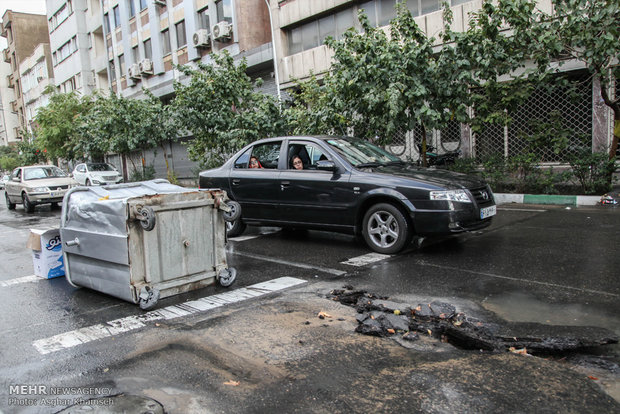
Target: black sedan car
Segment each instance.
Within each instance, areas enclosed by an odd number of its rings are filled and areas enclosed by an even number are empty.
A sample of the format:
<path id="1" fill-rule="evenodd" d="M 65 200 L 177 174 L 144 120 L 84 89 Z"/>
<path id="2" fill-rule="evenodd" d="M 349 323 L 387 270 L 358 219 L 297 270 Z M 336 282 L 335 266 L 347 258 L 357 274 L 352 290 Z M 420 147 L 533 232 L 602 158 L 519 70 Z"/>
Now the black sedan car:
<path id="1" fill-rule="evenodd" d="M 444 235 L 480 229 L 489 226 L 496 210 L 493 194 L 489 186 L 479 179 L 445 170 L 423 168 L 403 161 L 367 141 L 348 137 L 328 136 L 291 136 L 259 140 L 242 149 L 221 167 L 201 172 L 199 182 L 201 188 L 220 188 L 226 190 L 230 198 L 238 203 L 241 210 L 240 218 L 229 224 L 228 235 L 233 237 L 242 233 L 247 225 L 265 225 L 289 228 L 307 228 L 361 235 L 371 249 L 379 253 L 390 254 L 401 251 L 415 236 Z"/>

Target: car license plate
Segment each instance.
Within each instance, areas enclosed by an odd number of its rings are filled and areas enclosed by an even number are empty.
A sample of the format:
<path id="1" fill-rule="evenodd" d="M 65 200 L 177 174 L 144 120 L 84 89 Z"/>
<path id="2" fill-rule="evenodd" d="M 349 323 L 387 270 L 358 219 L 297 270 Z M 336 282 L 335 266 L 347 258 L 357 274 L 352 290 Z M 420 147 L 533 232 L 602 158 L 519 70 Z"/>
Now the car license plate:
<path id="1" fill-rule="evenodd" d="M 482 208 L 480 211 L 480 218 L 483 219 L 496 215 L 496 207 L 494 204 L 493 206 Z"/>
<path id="2" fill-rule="evenodd" d="M 55 195 L 54 191 L 53 193 L 52 191 L 50 194 L 51 197 L 54 197 Z"/>

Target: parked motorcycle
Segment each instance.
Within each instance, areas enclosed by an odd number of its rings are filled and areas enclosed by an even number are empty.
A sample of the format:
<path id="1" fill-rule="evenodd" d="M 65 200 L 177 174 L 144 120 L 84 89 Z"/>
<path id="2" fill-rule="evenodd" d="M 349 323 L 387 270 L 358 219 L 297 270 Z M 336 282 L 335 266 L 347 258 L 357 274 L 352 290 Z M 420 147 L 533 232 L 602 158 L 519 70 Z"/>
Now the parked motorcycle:
<path id="1" fill-rule="evenodd" d="M 455 163 L 457 158 L 461 155 L 461 151 L 459 150 L 445 152 L 440 154 L 436 152 L 434 147 L 427 144 L 426 158 L 428 167 L 434 166 L 441 167 L 446 167 Z M 417 143 L 417 147 L 420 155 L 420 157 L 417 163 L 422 164 L 422 145 Z"/>

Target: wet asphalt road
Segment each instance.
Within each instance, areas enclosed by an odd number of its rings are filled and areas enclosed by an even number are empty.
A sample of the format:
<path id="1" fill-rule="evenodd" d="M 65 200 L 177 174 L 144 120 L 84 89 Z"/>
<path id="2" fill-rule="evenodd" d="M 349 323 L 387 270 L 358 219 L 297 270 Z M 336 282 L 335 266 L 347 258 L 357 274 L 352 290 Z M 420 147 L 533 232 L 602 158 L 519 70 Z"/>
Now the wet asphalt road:
<path id="1" fill-rule="evenodd" d="M 380 372 L 387 367 L 398 373 L 394 359 L 410 358 L 405 349 L 387 340 L 352 335 L 354 316 L 324 299 L 322 294 L 346 284 L 409 303 L 427 303 L 435 299 L 452 302 L 459 310 L 479 317 L 563 325 L 589 325 L 607 328 L 620 336 L 620 209 L 603 207 L 571 208 L 550 206 L 502 205 L 491 227 L 479 232 L 441 240 L 424 240 L 402 253 L 360 267 L 342 263 L 370 252 L 350 236 L 311 231 L 283 232 L 273 228 L 251 228 L 241 237 L 228 242 L 228 262 L 238 270 L 238 280 L 230 290 L 285 276 L 308 281 L 301 289 L 281 293 L 161 323 L 43 355 L 33 347 L 34 341 L 144 312 L 136 306 L 87 289 L 72 288 L 63 278 L 11 284 L 3 283 L 33 274 L 31 256 L 25 246 L 30 228 L 58 227 L 60 211 L 42 205 L 30 216 L 19 206 L 11 212 L 0 206 L 0 412 L 56 412 L 65 405 L 26 407 L 15 402 L 9 386 L 17 384 L 55 386 L 100 386 L 112 393 L 130 392 L 158 400 L 168 412 L 269 412 L 275 408 L 285 412 L 415 411 L 434 412 L 514 412 L 520 396 L 506 391 L 491 404 L 471 389 L 460 392 L 472 398 L 471 406 L 445 398 L 451 391 L 436 396 L 430 387 L 425 395 L 403 402 L 403 390 L 394 384 L 381 388 L 373 382 L 347 384 L 346 390 L 372 389 L 375 395 L 351 396 L 351 401 L 333 395 L 345 383 L 330 377 L 355 377 L 360 371 Z M 620 373 L 614 365 L 620 362 L 620 347 L 613 345 L 591 353 L 603 355 L 612 366 L 598 371 L 595 363 L 575 367 L 580 379 L 575 379 L 584 396 L 569 388 L 540 402 L 541 409 L 560 409 L 563 402 L 574 411 L 590 411 L 595 406 L 610 413 L 620 407 L 610 396 L 620 401 Z M 322 325 L 311 318 L 314 310 L 324 308 L 341 316 L 329 333 L 314 332 L 310 337 L 325 336 L 326 345 L 305 353 L 292 348 L 309 342 L 308 332 L 298 330 L 302 323 L 318 330 Z M 504 365 L 503 356 L 472 362 L 468 353 L 465 370 L 511 371 L 514 362 Z M 160 301 L 160 308 L 228 291 L 216 285 Z M 443 343 L 418 348 L 416 361 L 437 362 L 438 354 L 463 356 Z M 346 341 L 347 354 L 340 362 L 318 356 L 337 348 Z M 556 375 L 557 362 L 546 362 L 540 375 Z M 294 386 L 312 380 L 312 397 Z M 243 378 L 240 385 L 221 386 L 224 378 Z M 362 349 L 376 349 L 379 343 L 389 354 L 371 355 Z M 240 349 L 227 357 L 210 350 Z M 42 395 L 21 396 L 29 399 L 41 401 Z M 421 379 L 407 378 L 422 389 Z M 174 379 L 174 386 L 164 386 L 166 378 Z M 394 405 L 384 405 L 396 396 L 401 396 Z M 524 405 L 536 393 L 522 396 Z M 564 394 L 575 393 L 575 403 Z M 356 406 L 352 401 L 363 401 L 368 405 Z M 291 387 L 279 388 L 289 380 Z M 299 376 L 291 374 L 293 364 Z M 493 389 L 503 389 L 500 381 Z"/>

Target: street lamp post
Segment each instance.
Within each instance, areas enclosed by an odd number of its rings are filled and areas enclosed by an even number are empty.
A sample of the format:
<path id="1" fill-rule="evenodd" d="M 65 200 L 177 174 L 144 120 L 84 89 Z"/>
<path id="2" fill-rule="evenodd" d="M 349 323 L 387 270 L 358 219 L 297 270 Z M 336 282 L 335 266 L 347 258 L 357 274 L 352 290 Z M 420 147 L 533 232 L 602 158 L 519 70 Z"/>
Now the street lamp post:
<path id="1" fill-rule="evenodd" d="M 281 103 L 281 95 L 279 79 L 278 68 L 278 64 L 276 51 L 275 36 L 273 28 L 273 21 L 271 9 L 269 0 L 265 0 L 268 10 L 270 22 L 270 27 L 272 42 L 272 50 L 275 79 L 277 92 L 278 102 Z"/>

